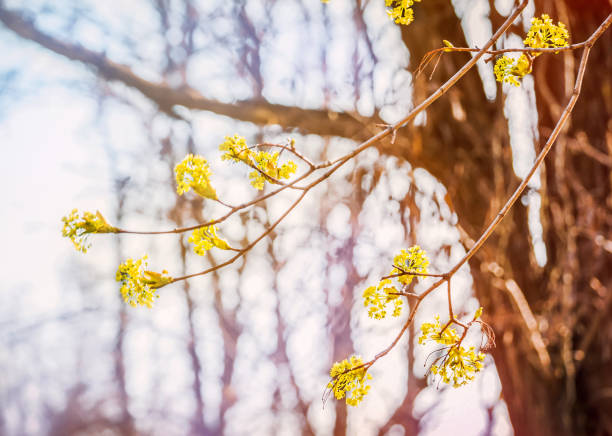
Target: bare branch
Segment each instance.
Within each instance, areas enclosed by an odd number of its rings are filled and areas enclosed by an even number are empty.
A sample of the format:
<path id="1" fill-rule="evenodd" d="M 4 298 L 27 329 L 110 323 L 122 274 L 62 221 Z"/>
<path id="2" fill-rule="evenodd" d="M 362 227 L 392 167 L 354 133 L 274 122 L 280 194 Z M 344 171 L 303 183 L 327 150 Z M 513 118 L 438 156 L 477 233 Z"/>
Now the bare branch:
<path id="1" fill-rule="evenodd" d="M 582 55 L 572 94 L 548 140 L 538 156 L 529 172 L 490 224 L 462 259 L 442 278 L 430 286 L 427 290 L 420 294 L 411 310 L 407 320 L 402 328 L 391 344 L 379 353 L 371 360 L 356 368 L 364 367 L 368 368 L 391 351 L 411 325 L 422 301 L 445 281 L 450 281 L 451 277 L 482 247 L 488 238 L 494 231 L 527 186 L 531 178 L 540 166 L 568 119 L 580 94 L 583 80 L 590 51 L 595 42 L 612 23 L 612 14 L 610 14 L 594 33 L 585 41 Z M 503 33 L 520 12 L 527 5 L 525 0 L 521 4 L 496 33 L 492 39 L 478 54 L 483 55 L 499 36 Z M 453 322 L 452 308 L 449 300 L 449 311 Z M 545 355 L 538 356 L 545 359 Z"/>
<path id="2" fill-rule="evenodd" d="M 118 81 L 136 89 L 156 104 L 163 111 L 172 116 L 178 116 L 173 106 L 183 106 L 190 109 L 208 111 L 235 119 L 261 125 L 280 125 L 286 128 L 296 128 L 301 131 L 326 136 L 360 137 L 364 125 L 348 114 L 325 110 L 304 109 L 297 107 L 274 104 L 261 99 L 242 101 L 234 103 L 224 103 L 206 98 L 196 89 L 189 87 L 174 89 L 166 83 L 146 80 L 134 73 L 130 67 L 110 60 L 102 53 L 90 50 L 80 45 L 62 41 L 40 30 L 31 22 L 23 18 L 22 14 L 9 10 L 0 1 L 0 21 L 9 29 L 25 39 L 35 42 L 53 52 L 72 60 L 81 62 L 90 67 L 100 76 L 110 81 Z"/>

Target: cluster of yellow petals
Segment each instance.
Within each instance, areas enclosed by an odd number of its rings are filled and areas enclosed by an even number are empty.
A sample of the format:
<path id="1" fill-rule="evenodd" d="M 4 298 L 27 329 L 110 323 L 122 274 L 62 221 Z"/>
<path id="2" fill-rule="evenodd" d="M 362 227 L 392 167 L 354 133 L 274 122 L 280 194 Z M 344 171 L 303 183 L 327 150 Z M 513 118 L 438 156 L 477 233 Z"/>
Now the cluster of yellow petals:
<path id="1" fill-rule="evenodd" d="M 481 352 L 476 353 L 475 349 L 473 346 L 468 349 L 462 346 L 454 346 L 449 349 L 447 354 L 443 359 L 441 363 L 432 365 L 430 369 L 433 374 L 440 376 L 443 382 L 457 388 L 462 386 L 474 379 L 476 373 L 483 369 L 483 362 L 485 355 Z"/>
<path id="2" fill-rule="evenodd" d="M 387 305 L 393 304 L 392 316 L 396 317 L 400 316 L 403 305 L 403 302 L 397 289 L 390 278 L 381 280 L 377 286 L 371 286 L 366 289 L 362 296 L 364 299 L 364 306 L 368 308 L 368 317 L 375 319 L 382 319 L 386 317 L 387 313 Z M 417 273 L 426 274 L 429 263 L 426 253 L 418 245 L 414 245 L 407 250 L 402 249 L 400 253 L 394 257 L 394 265 L 403 270 L 394 267 L 389 275 L 404 274 L 394 278 L 399 282 L 400 286 L 404 286 L 410 283 L 415 276 L 408 273 Z"/>
<path id="3" fill-rule="evenodd" d="M 547 14 L 543 14 L 540 18 L 534 17 L 531 22 L 531 26 L 526 38 L 524 41 L 525 46 L 532 48 L 555 48 L 564 47 L 568 45 L 569 34 L 564 23 L 560 22 L 557 25 L 553 24 L 552 20 Z M 534 55 L 539 55 L 539 53 L 535 53 Z"/>
<path id="4" fill-rule="evenodd" d="M 548 15 L 544 14 L 540 18 L 534 17 L 531 22 L 531 26 L 524 43 L 526 47 L 535 48 L 557 48 L 564 47 L 568 45 L 569 34 L 564 24 L 559 21 L 556 26 Z M 502 82 L 509 83 L 515 86 L 520 86 L 519 80 L 531 72 L 533 59 L 542 53 L 534 52 L 527 54 L 524 53 L 515 58 L 507 56 L 503 56 L 497 60 L 494 68 L 494 72 L 497 81 Z"/>
<path id="5" fill-rule="evenodd" d="M 88 235 L 94 233 L 115 233 L 119 230 L 109 224 L 98 210 L 95 214 L 86 211 L 79 215 L 78 209 L 74 209 L 67 215 L 62 218 L 63 226 L 62 235 L 69 238 L 77 250 L 85 253 L 92 244 L 88 244 Z"/>
<path id="6" fill-rule="evenodd" d="M 332 391 L 336 399 L 341 399 L 346 397 L 346 404 L 353 406 L 357 406 L 363 399 L 371 387 L 365 385 L 366 381 L 372 379 L 371 375 L 367 373 L 367 369 L 361 365 L 364 363 L 360 357 L 352 356 L 348 359 L 344 359 L 343 361 L 334 363 L 330 371 L 331 380 L 326 387 Z"/>
<path id="7" fill-rule="evenodd" d="M 214 225 L 201 227 L 194 230 L 187 241 L 194 244 L 194 252 L 202 257 L 208 249 L 209 250 L 214 247 L 221 248 L 219 249 L 227 250 L 231 248 L 225 240 L 219 238 L 216 233 L 217 229 Z"/>
<path id="8" fill-rule="evenodd" d="M 385 318 L 387 313 L 386 308 L 387 304 L 393 303 L 393 309 L 392 316 L 396 317 L 400 315 L 403 302 L 399 295 L 397 295 L 397 290 L 392 284 L 392 279 L 384 279 L 386 280 L 381 280 L 377 286 L 371 286 L 366 289 L 363 294 L 364 302 L 364 307 L 369 307 L 368 314 L 369 317 L 375 319 L 380 319 Z"/>
<path id="9" fill-rule="evenodd" d="M 412 7 L 415 2 L 419 2 L 422 0 L 385 0 L 388 15 L 398 24 L 407 25 L 411 23 L 414 19 L 414 12 Z"/>
<path id="10" fill-rule="evenodd" d="M 448 327 L 442 331 L 443 326 L 441 325 L 439 316 L 434 316 L 435 322 L 433 323 L 423 323 L 421 327 L 421 335 L 418 340 L 419 344 L 424 344 L 426 341 L 431 340 L 444 345 L 454 345 L 461 339 L 454 328 Z"/>
<path id="11" fill-rule="evenodd" d="M 140 305 L 151 308 L 155 298 L 159 297 L 156 293 L 157 289 L 172 282 L 173 278 L 169 276 L 165 270 L 160 273 L 146 270 L 147 264 L 147 255 L 135 261 L 129 257 L 124 263 L 119 265 L 116 275 L 116 281 L 121 282 L 120 292 L 124 300 L 133 307 Z"/>
<path id="12" fill-rule="evenodd" d="M 265 182 L 280 183 L 279 179 L 288 179 L 297 169 L 297 165 L 291 161 L 279 166 L 278 162 L 280 154 L 262 151 L 254 152 L 248 147 L 244 138 L 237 135 L 226 137 L 220 148 L 224 153 L 221 159 L 244 163 L 255 170 L 250 175 L 252 185 L 258 189 L 263 189 Z M 155 290 L 173 281 L 166 271 L 159 273 L 146 270 L 146 256 L 138 260 L 129 259 L 118 267 L 116 279 L 121 282 L 121 294 L 126 302 L 133 306 L 143 305 L 150 307 L 157 296 Z M 177 193 L 181 195 L 191 190 L 205 198 L 218 200 L 217 194 L 211 183 L 212 172 L 206 159 L 200 155 L 189 154 L 174 168 L 177 187 Z M 120 230 L 108 224 L 100 212 L 86 212 L 80 213 L 75 209 L 62 218 L 63 225 L 62 234 L 70 239 L 78 251 L 86 252 L 90 246 L 87 239 L 90 233 L 116 233 Z M 194 243 L 194 252 L 199 255 L 204 255 L 206 251 L 214 247 L 225 250 L 232 250 L 227 242 L 217 236 L 217 229 L 213 224 L 195 229 L 187 241 Z M 294 144 L 291 140 L 289 149 L 293 149 Z"/>
<path id="13" fill-rule="evenodd" d="M 289 161 L 279 166 L 278 161 L 280 155 L 278 152 L 272 153 L 261 151 L 255 152 L 247 146 L 245 138 L 235 134 L 233 137 L 226 136 L 224 142 L 220 145 L 219 149 L 225 153 L 222 156 L 222 160 L 230 160 L 236 162 L 242 162 L 254 169 L 249 175 L 251 185 L 259 190 L 263 189 L 266 181 L 272 183 L 278 184 L 281 179 L 288 179 L 297 170 L 297 166 L 293 161 Z"/>
<path id="14" fill-rule="evenodd" d="M 483 352 L 476 352 L 473 346 L 467 348 L 461 345 L 461 338 L 454 328 L 450 328 L 449 326 L 443 327 L 440 322 L 439 316 L 435 316 L 435 323 L 424 323 L 421 327 L 421 335 L 418 340 L 419 344 L 423 344 L 430 340 L 445 346 L 446 351 L 442 356 L 435 360 L 430 369 L 431 373 L 440 376 L 442 382 L 451 385 L 456 388 L 464 385 L 474 379 L 476 373 L 482 370 L 484 366 L 483 363 L 485 356 Z M 482 313 L 482 308 L 479 308 L 474 317 L 475 321 Z"/>
<path id="15" fill-rule="evenodd" d="M 175 172 L 177 187 L 177 192 L 180 196 L 192 189 L 200 196 L 211 199 L 216 200 L 217 196 L 215 189 L 211 186 L 210 178 L 212 174 L 206 159 L 198 155 L 188 154 L 180 163 L 175 166 Z"/>
<path id="16" fill-rule="evenodd" d="M 514 59 L 508 56 L 503 56 L 497 60 L 494 68 L 494 72 L 497 81 L 511 84 L 518 87 L 520 84 L 519 79 L 522 79 L 526 75 L 530 73 L 532 69 L 531 62 L 528 56 L 522 53 L 518 58 Z"/>
<path id="17" fill-rule="evenodd" d="M 426 274 L 429 261 L 425 251 L 421 249 L 419 245 L 415 245 L 406 250 L 402 249 L 400 253 L 394 257 L 394 265 L 402 269 L 394 268 L 392 269 L 391 274 L 398 274 L 403 272 L 410 273 Z M 404 285 L 410 284 L 413 278 L 418 276 L 408 274 L 399 276 L 397 279 L 400 283 Z"/>

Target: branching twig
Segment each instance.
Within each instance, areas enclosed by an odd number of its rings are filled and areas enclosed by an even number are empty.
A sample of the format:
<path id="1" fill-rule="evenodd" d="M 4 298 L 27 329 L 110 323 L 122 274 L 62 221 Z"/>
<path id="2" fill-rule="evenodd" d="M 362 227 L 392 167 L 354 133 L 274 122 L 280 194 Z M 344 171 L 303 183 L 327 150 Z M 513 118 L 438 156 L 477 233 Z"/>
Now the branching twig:
<path id="1" fill-rule="evenodd" d="M 205 226 L 217 224 L 225 220 L 238 211 L 271 197 L 305 179 L 315 171 L 321 169 L 329 168 L 325 173 L 304 187 L 302 194 L 289 210 L 293 209 L 308 191 L 328 178 L 346 163 L 359 154 L 379 141 L 392 134 L 400 128 L 405 126 L 419 114 L 443 95 L 463 77 L 501 36 L 526 6 L 528 0 L 523 0 L 515 11 L 496 32 L 480 51 L 473 57 L 458 71 L 426 99 L 410 111 L 404 118 L 363 142 L 352 151 L 339 158 L 316 165 L 308 171 L 291 182 L 284 185 L 276 190 L 236 207 L 220 218 L 198 225 L 165 231 L 151 232 L 142 232 L 119 229 L 118 233 L 148 234 L 181 233 Z M 238 255 L 219 265 L 218 268 L 231 264 L 243 254 Z M 205 274 L 213 270 L 209 269 L 204 271 L 184 277 L 186 278 Z M 255 244 L 251 243 L 244 250 L 249 249 Z M 256 239 L 255 243 L 261 240 L 262 236 Z"/>
<path id="2" fill-rule="evenodd" d="M 506 20 L 479 52 L 468 61 L 450 78 L 426 99 L 414 108 L 401 120 L 394 124 L 390 125 L 385 129 L 362 143 L 352 151 L 337 159 L 316 165 L 301 176 L 270 193 L 236 207 L 220 218 L 206 223 L 174 230 L 158 232 L 138 232 L 119 229 L 118 233 L 152 234 L 171 233 L 179 233 L 210 225 L 216 224 L 225 220 L 238 211 L 271 197 L 303 180 L 317 170 L 329 168 L 325 173 L 304 187 L 302 194 L 272 226 L 266 230 L 256 239 L 232 258 L 216 266 L 200 272 L 172 279 L 177 281 L 203 275 L 231 264 L 242 256 L 275 228 L 290 211 L 294 209 L 297 205 L 311 189 L 328 178 L 346 163 L 359 154 L 379 141 L 392 134 L 400 128 L 405 126 L 419 114 L 443 95 L 462 78 L 504 33 L 528 3 L 528 0 L 523 0 L 514 12 Z M 468 253 L 456 267 L 424 293 L 416 303 L 415 308 L 419 305 L 421 300 L 440 284 L 451 277 L 462 264 L 466 262 L 473 254 Z M 407 329 L 409 324 L 404 326 L 400 334 L 389 348 L 384 351 L 381 356 L 387 354 Z M 480 244 L 484 243 L 497 224 L 491 224 L 489 232 Z M 414 316 L 411 310 L 410 323 Z M 475 245 L 478 249 L 480 240 Z M 510 205 L 514 203 L 516 197 Z"/>
<path id="3" fill-rule="evenodd" d="M 417 311 L 422 301 L 445 281 L 449 282 L 449 315 L 450 319 L 447 326 L 452 322 L 461 325 L 454 317 L 450 297 L 450 279 L 483 245 L 491 235 L 522 193 L 550 150 L 569 117 L 579 97 L 590 51 L 595 42 L 612 23 L 612 15 L 611 13 L 592 35 L 580 46 L 584 48 L 581 58 L 572 94 L 549 138 L 526 176 L 479 238 L 464 256 L 439 280 L 434 283 L 416 298 L 416 302 L 410 312 L 407 320 L 398 334 L 388 347 L 381 351 L 371 360 L 364 363 L 361 367 L 369 368 L 379 359 L 383 357 L 392 350 L 413 322 Z M 524 1 L 513 15 L 520 13 L 521 8 L 525 6 Z M 415 274 L 408 272 L 399 275 Z M 467 332 L 467 328 L 463 334 L 462 339 Z M 510 23 L 506 21 L 505 25 Z"/>
<path id="4" fill-rule="evenodd" d="M 484 53 L 492 55 L 484 60 L 488 63 L 491 61 L 497 56 L 506 53 L 524 53 L 528 55 L 534 53 L 551 53 L 555 54 L 561 51 L 567 51 L 576 50 L 585 47 L 589 41 L 585 41 L 583 42 L 569 45 L 564 47 L 544 48 L 509 48 L 494 50 L 488 50 Z M 462 47 L 441 47 L 430 51 L 425 54 L 415 72 L 416 75 L 421 74 L 427 66 L 436 58 L 436 63 L 433 69 L 435 71 L 437 64 L 439 61 L 441 56 L 446 52 L 473 52 L 477 53 L 482 50 L 478 48 Z"/>

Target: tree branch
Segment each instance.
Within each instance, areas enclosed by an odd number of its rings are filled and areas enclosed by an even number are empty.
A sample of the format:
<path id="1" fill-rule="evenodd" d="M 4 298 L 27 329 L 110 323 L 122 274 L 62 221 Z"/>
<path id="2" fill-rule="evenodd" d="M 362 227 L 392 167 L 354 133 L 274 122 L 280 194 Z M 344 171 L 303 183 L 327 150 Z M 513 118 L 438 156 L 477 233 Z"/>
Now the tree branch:
<path id="1" fill-rule="evenodd" d="M 208 111 L 242 121 L 251 122 L 258 125 L 280 125 L 286 128 L 296 128 L 303 132 L 313 133 L 324 136 L 363 137 L 364 125 L 351 115 L 327 110 L 306 109 L 270 103 L 262 99 L 240 101 L 235 103 L 225 103 L 206 98 L 196 89 L 189 87 L 178 89 L 172 88 L 166 83 L 146 80 L 134 73 L 130 67 L 110 60 L 102 53 L 90 50 L 80 45 L 63 41 L 41 31 L 30 21 L 24 18 L 22 13 L 7 9 L 0 0 L 0 20 L 7 28 L 23 38 L 32 41 L 53 52 L 72 60 L 80 62 L 94 69 L 95 73 L 107 80 L 121 82 L 128 86 L 136 89 L 152 101 L 163 111 L 176 118 L 174 106 L 179 105 L 190 109 Z M 381 122 L 373 119 L 372 123 Z"/>

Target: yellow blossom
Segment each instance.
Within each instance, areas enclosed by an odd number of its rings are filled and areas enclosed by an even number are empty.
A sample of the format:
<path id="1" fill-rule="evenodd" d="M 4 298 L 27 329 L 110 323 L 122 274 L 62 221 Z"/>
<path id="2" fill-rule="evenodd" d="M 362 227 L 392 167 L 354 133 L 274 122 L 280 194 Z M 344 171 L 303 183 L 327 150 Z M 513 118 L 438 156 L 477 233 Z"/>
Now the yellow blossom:
<path id="1" fill-rule="evenodd" d="M 278 183 L 282 179 L 289 179 L 291 175 L 296 172 L 297 166 L 292 160 L 278 166 L 279 153 L 270 153 L 265 151 L 253 152 L 247 145 L 245 138 L 235 134 L 233 137 L 226 136 L 224 142 L 219 146 L 220 150 L 224 152 L 222 156 L 222 160 L 230 160 L 234 162 L 242 162 L 254 169 L 249 175 L 252 186 L 259 190 L 263 189 L 266 181 L 272 183 Z"/>
<path id="2" fill-rule="evenodd" d="M 552 20 L 547 14 L 543 14 L 541 18 L 533 17 L 531 23 L 532 23 L 530 29 L 524 42 L 525 46 L 533 48 L 555 48 L 564 47 L 568 45 L 569 34 L 565 26 L 562 22 L 558 22 L 558 25 L 554 25 Z M 534 53 L 535 57 L 541 53 Z"/>
<path id="3" fill-rule="evenodd" d="M 452 346 L 444 356 L 436 361 L 436 364 L 432 365 L 430 369 L 433 374 L 439 375 L 444 383 L 451 385 L 456 388 L 464 385 L 474 379 L 476 373 L 482 370 L 484 366 L 483 362 L 485 355 L 481 352 L 476 353 L 474 347 L 466 348 L 462 346 Z"/>
<path id="4" fill-rule="evenodd" d="M 212 225 L 195 229 L 192 234 L 188 239 L 189 242 L 194 244 L 194 252 L 202 257 L 208 249 L 215 247 L 225 250 L 230 249 L 229 243 L 219 238 L 216 233 L 216 227 Z"/>
<path id="5" fill-rule="evenodd" d="M 398 24 L 407 25 L 411 23 L 414 19 L 414 13 L 411 7 L 416 2 L 418 2 L 422 0 L 384 0 L 387 8 L 387 14 Z"/>
<path id="6" fill-rule="evenodd" d="M 146 270 L 147 264 L 147 255 L 135 261 L 131 257 L 119 266 L 116 275 L 116 281 L 121 282 L 120 292 L 125 302 L 134 307 L 141 305 L 151 308 L 153 303 L 154 299 L 159 297 L 156 293 L 157 289 L 172 282 L 173 278 L 167 275 L 165 270 L 160 273 Z"/>
<path id="7" fill-rule="evenodd" d="M 509 83 L 515 86 L 520 86 L 518 79 L 522 79 L 523 77 L 531 72 L 531 62 L 528 56 L 522 53 L 516 60 L 508 56 L 503 56 L 497 60 L 494 69 L 495 76 L 497 81 L 502 82 Z"/>
<path id="8" fill-rule="evenodd" d="M 390 274 L 409 273 L 415 273 L 426 274 L 429 261 L 425 252 L 417 245 L 409 247 L 408 251 L 402 249 L 400 254 L 394 257 L 394 265 L 402 269 L 394 268 L 393 269 Z M 405 274 L 398 277 L 399 282 L 405 285 L 409 284 L 416 275 Z"/>
<path id="9" fill-rule="evenodd" d="M 222 160 L 231 160 L 235 162 L 242 162 L 249 163 L 250 156 L 252 152 L 247 146 L 245 138 L 238 135 L 232 136 L 234 137 L 226 136 L 224 141 L 219 147 L 220 150 L 225 152 L 222 156 Z"/>
<path id="10" fill-rule="evenodd" d="M 63 225 L 62 236 L 70 238 L 77 250 L 85 253 L 92 244 L 88 244 L 88 235 L 94 233 L 118 233 L 118 229 L 108 224 L 102 215 L 98 210 L 95 214 L 85 211 L 80 216 L 77 209 L 73 209 L 70 214 L 62 218 Z"/>
<path id="11" fill-rule="evenodd" d="M 568 45 L 569 34 L 564 24 L 560 22 L 556 26 L 548 15 L 544 14 L 540 18 L 534 17 L 531 22 L 532 24 L 524 41 L 525 47 L 536 48 L 557 48 L 564 47 Z M 531 72 L 533 59 L 542 53 L 537 52 L 530 52 L 528 55 L 524 53 L 517 58 L 513 58 L 505 55 L 498 59 L 495 64 L 494 71 L 497 81 L 502 82 L 509 83 L 515 86 L 520 86 L 519 80 Z"/>
<path id="12" fill-rule="evenodd" d="M 424 344 L 428 340 L 432 340 L 443 345 L 452 345 L 458 342 L 460 338 L 455 329 L 448 327 L 442 332 L 442 327 L 439 316 L 434 316 L 435 322 L 433 323 L 426 323 L 422 324 L 421 329 L 422 333 L 418 340 L 419 344 Z"/>
<path id="13" fill-rule="evenodd" d="M 392 285 L 391 279 L 386 279 L 379 282 L 378 286 L 371 286 L 366 289 L 363 294 L 364 302 L 364 306 L 366 307 L 370 306 L 368 313 L 368 317 L 375 319 L 382 319 L 387 315 L 386 308 L 387 304 L 393 303 L 394 307 L 392 314 L 395 317 L 400 316 L 403 302 L 399 295 L 393 295 L 399 291 Z"/>
<path id="14" fill-rule="evenodd" d="M 259 170 L 252 171 L 249 176 L 252 186 L 259 190 L 263 189 L 265 181 L 275 183 L 275 180 L 288 179 L 297 169 L 297 165 L 293 162 L 291 160 L 279 167 L 278 164 L 279 153 L 275 153 L 271 154 L 266 152 L 261 151 L 253 155 L 255 161 L 255 165 Z M 270 178 L 265 177 L 262 172 L 269 177 Z"/>
<path id="15" fill-rule="evenodd" d="M 475 347 L 464 348 L 461 344 L 463 338 L 457 333 L 455 329 L 448 326 L 442 326 L 440 322 L 439 316 L 435 316 L 435 322 L 422 324 L 421 329 L 421 335 L 418 340 L 419 344 L 423 344 L 430 340 L 444 346 L 442 355 L 436 359 L 430 369 L 431 373 L 440 376 L 442 382 L 451 385 L 456 388 L 466 384 L 473 379 L 476 373 L 483 369 L 484 353 L 475 351 Z M 475 312 L 472 322 L 475 322 L 482 314 L 482 307 Z"/>
<path id="16" fill-rule="evenodd" d="M 181 195 L 192 189 L 198 194 L 203 197 L 215 200 L 217 196 L 215 189 L 211 186 L 210 179 L 212 173 L 205 158 L 198 155 L 188 154 L 180 163 L 176 165 L 175 169 L 177 188 L 177 193 Z"/>
<path id="17" fill-rule="evenodd" d="M 366 381 L 372 378 L 370 374 L 367 374 L 367 368 L 363 367 L 363 362 L 360 357 L 352 356 L 348 359 L 344 359 L 343 361 L 334 363 L 330 371 L 331 380 L 326 387 L 332 391 L 336 399 L 341 399 L 346 397 L 346 404 L 353 406 L 357 406 L 363 399 L 371 387 L 365 385 Z"/>

